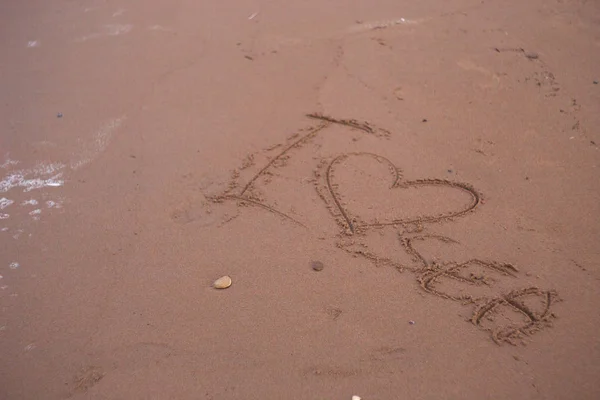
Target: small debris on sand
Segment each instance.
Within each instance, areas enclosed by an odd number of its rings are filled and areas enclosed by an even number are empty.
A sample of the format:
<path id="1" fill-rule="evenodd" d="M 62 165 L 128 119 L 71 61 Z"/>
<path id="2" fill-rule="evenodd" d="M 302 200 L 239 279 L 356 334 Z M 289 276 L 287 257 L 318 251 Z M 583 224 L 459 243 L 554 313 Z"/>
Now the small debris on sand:
<path id="1" fill-rule="evenodd" d="M 324 264 L 320 261 L 312 261 L 310 265 L 311 265 L 311 268 L 315 271 L 322 271 L 324 268 Z"/>
<path id="2" fill-rule="evenodd" d="M 232 282 L 231 278 L 228 276 L 223 276 L 215 281 L 212 286 L 217 289 L 225 289 L 231 286 Z"/>
<path id="3" fill-rule="evenodd" d="M 537 53 L 533 52 L 526 52 L 524 53 L 525 57 L 526 57 L 531 60 L 534 60 L 539 58 L 539 55 Z"/>

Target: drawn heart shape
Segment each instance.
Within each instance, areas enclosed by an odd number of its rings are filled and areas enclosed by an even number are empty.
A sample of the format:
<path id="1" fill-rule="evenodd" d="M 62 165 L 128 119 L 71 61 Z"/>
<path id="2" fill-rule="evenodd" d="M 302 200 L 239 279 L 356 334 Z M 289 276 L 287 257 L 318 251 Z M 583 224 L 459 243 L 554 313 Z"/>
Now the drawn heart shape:
<path id="1" fill-rule="evenodd" d="M 342 221 L 352 233 L 369 227 L 415 223 L 436 222 L 464 215 L 475 209 L 481 202 L 481 195 L 468 184 L 439 179 L 403 180 L 402 173 L 389 159 L 373 153 L 360 152 L 340 155 L 331 161 L 328 166 L 325 174 L 327 189 L 333 201 L 333 207 L 338 211 Z M 447 201 L 434 190 L 439 188 L 450 189 L 453 193 L 446 193 L 467 195 L 469 200 L 466 204 L 439 212 L 420 212 L 416 215 L 397 216 L 403 211 L 397 205 L 400 193 L 416 196 L 417 200 L 411 200 L 412 206 L 446 206 Z M 389 179 L 382 179 L 378 176 L 368 176 L 364 169 L 357 169 L 354 175 L 346 176 L 345 194 L 338 189 L 345 184 L 335 177 L 346 160 L 359 157 L 374 160 L 389 171 Z M 371 200 L 363 188 L 373 186 L 375 192 L 386 190 L 385 195 Z M 363 175 L 364 182 L 357 182 L 356 175 Z M 367 222 L 368 214 L 374 213 L 378 216 L 371 215 L 371 220 Z M 381 184 L 386 185 L 383 190 Z"/>

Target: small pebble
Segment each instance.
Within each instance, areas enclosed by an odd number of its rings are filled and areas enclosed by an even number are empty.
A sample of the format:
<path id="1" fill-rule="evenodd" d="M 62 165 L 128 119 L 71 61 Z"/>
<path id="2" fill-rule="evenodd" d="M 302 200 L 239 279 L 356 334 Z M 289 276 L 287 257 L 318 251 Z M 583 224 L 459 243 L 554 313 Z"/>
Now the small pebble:
<path id="1" fill-rule="evenodd" d="M 599 85 L 599 81 L 595 80 L 594 79 L 593 84 L 597 85 L 598 83 Z"/>
<path id="2" fill-rule="evenodd" d="M 422 119 L 423 124 L 424 123 L 429 121 L 426 119 Z"/>
<path id="3" fill-rule="evenodd" d="M 415 321 L 411 320 L 409 322 L 410 325 L 414 325 L 415 323 Z"/>
<path id="4" fill-rule="evenodd" d="M 63 114 L 59 112 L 57 115 L 57 118 L 62 118 L 63 116 Z"/>
<path id="5" fill-rule="evenodd" d="M 359 396 L 353 395 L 352 398 L 352 400 L 361 400 L 361 397 Z"/>
<path id="6" fill-rule="evenodd" d="M 311 268 L 315 271 L 321 271 L 324 269 L 324 265 L 322 262 L 318 261 L 312 261 L 311 264 Z"/>
<path id="7" fill-rule="evenodd" d="M 232 282 L 231 278 L 228 276 L 223 276 L 215 281 L 212 286 L 217 289 L 225 289 L 231 286 Z"/>

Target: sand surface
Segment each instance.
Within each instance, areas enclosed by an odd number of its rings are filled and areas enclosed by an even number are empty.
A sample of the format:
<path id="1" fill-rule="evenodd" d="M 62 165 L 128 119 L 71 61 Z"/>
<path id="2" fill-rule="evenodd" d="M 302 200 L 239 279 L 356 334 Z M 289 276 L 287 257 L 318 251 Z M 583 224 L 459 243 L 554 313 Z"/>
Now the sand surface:
<path id="1" fill-rule="evenodd" d="M 355 394 L 365 399 L 600 399 L 600 178 L 600 3 L 586 0 L 261 1 L 35 0 L 0 4 L 0 399 L 350 399 Z M 211 287 L 213 281 L 226 274 L 232 278 L 232 286 L 221 291 Z"/>

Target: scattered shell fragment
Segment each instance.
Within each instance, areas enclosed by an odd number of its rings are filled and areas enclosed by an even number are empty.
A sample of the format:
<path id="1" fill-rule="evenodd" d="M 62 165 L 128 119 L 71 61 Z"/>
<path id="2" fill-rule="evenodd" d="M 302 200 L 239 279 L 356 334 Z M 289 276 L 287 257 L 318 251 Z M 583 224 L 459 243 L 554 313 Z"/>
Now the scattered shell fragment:
<path id="1" fill-rule="evenodd" d="M 361 397 L 359 396 L 353 395 L 352 398 L 352 400 L 361 400 Z"/>
<path id="2" fill-rule="evenodd" d="M 228 276 L 223 276 L 215 281 L 212 286 L 217 289 L 225 289 L 231 286 L 232 282 L 231 278 Z"/>
<path id="3" fill-rule="evenodd" d="M 320 261 L 312 261 L 310 265 L 311 265 L 311 268 L 315 271 L 322 271 L 324 268 L 324 264 Z"/>

